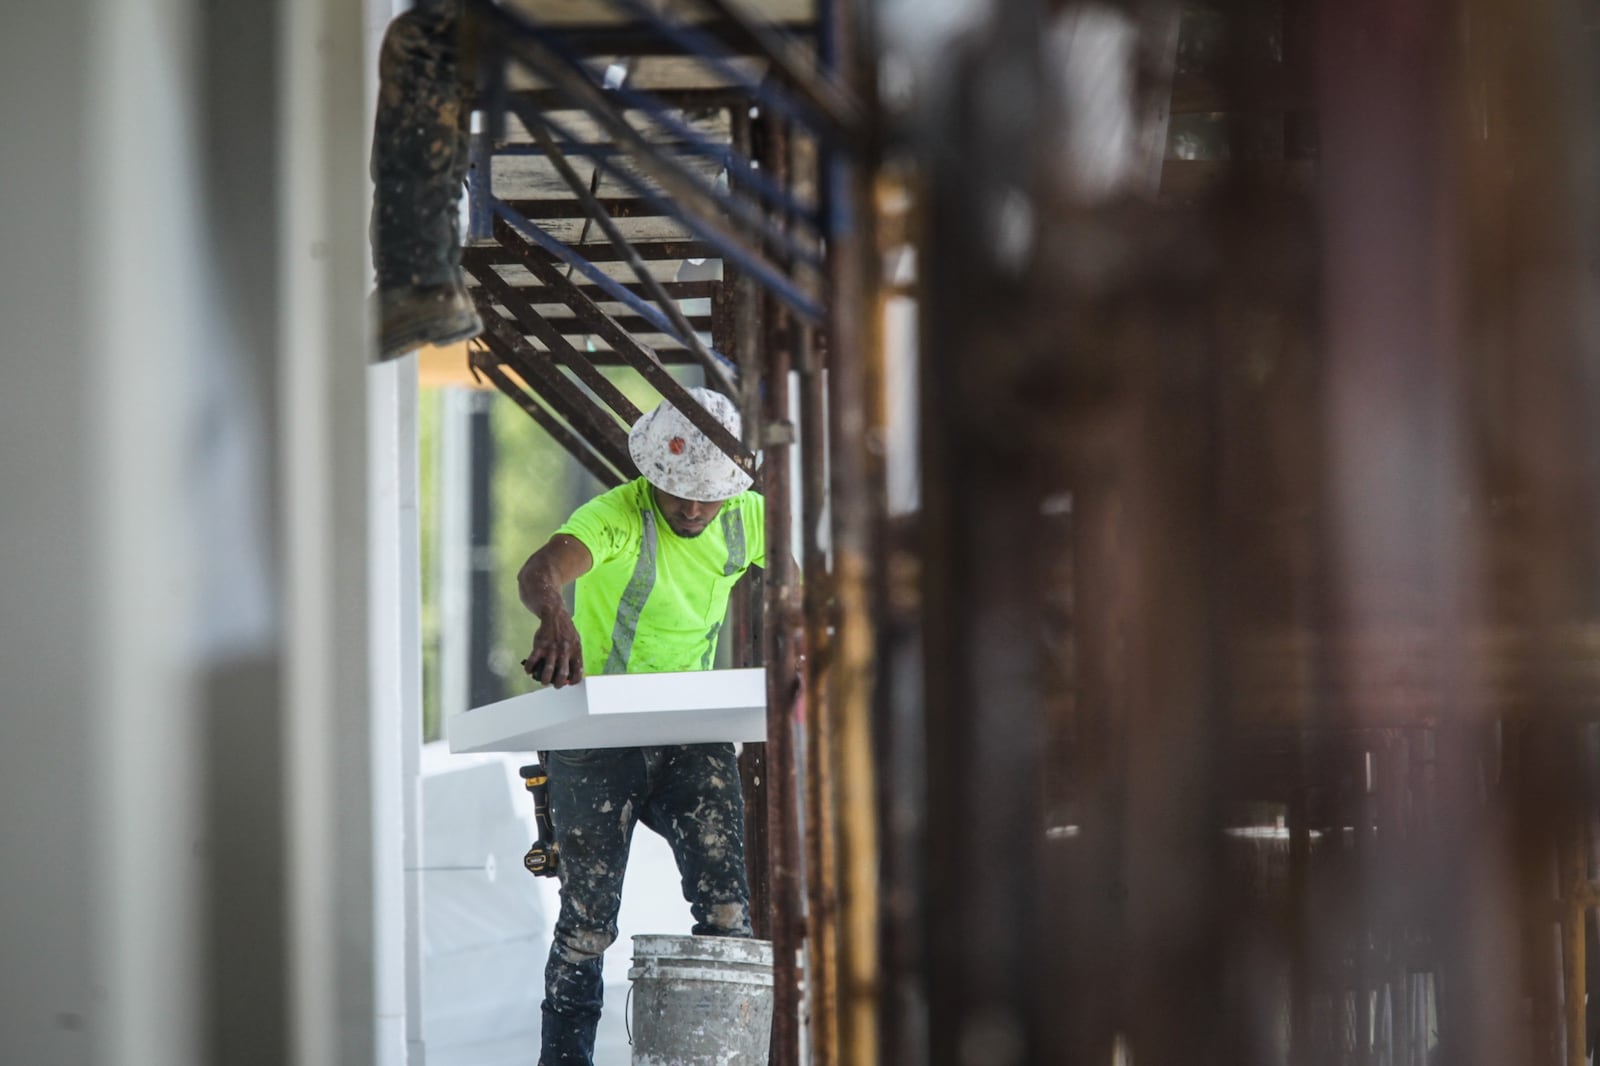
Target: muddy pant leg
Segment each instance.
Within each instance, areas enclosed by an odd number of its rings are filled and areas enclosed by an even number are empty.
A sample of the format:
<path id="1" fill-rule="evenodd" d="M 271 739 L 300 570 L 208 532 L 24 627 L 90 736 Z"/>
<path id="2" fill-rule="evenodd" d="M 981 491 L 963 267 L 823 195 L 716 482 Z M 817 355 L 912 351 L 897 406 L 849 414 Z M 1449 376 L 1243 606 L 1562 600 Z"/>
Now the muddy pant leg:
<path id="1" fill-rule="evenodd" d="M 468 163 L 466 121 L 469 111 L 460 74 L 458 19 L 453 3 L 434 8 L 417 8 L 395 17 L 387 28 L 380 54 L 380 84 L 370 171 L 375 185 L 370 237 L 380 291 L 462 283 L 458 204 Z"/>
<path id="2" fill-rule="evenodd" d="M 546 968 L 545 999 L 542 1006 L 541 1066 L 590 1066 L 603 999 L 602 955 L 617 937 L 617 917 L 628 851 L 644 780 L 643 763 L 637 749 L 598 749 L 590 751 L 549 752 L 547 762 L 551 816 L 560 850 L 558 868 L 561 884 L 561 908 Z"/>
<path id="3" fill-rule="evenodd" d="M 661 778 L 655 785 L 640 819 L 669 842 L 680 872 L 685 899 L 691 904 L 695 935 L 751 936 L 748 883 L 744 852 L 744 806 L 736 757 L 732 744 L 708 744 L 670 748 Z"/>

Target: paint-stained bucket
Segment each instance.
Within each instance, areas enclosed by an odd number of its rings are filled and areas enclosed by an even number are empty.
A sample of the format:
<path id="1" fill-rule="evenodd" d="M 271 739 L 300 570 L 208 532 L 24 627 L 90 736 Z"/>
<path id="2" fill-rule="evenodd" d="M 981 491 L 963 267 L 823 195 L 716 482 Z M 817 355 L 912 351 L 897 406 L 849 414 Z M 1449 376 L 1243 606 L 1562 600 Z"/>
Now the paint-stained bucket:
<path id="1" fill-rule="evenodd" d="M 635 935 L 633 941 L 631 1027 L 634 1066 L 766 1066 L 773 1006 L 772 948 L 770 942 L 740 938 L 660 935 Z"/>

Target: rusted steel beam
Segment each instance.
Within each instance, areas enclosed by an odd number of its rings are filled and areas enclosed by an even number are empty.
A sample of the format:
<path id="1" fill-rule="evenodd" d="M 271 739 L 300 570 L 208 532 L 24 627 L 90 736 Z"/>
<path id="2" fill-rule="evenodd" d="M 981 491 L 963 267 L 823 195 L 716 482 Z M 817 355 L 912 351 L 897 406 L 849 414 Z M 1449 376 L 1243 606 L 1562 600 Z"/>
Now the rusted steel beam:
<path id="1" fill-rule="evenodd" d="M 769 436 L 763 470 L 763 493 L 767 501 L 767 556 L 765 621 L 768 709 L 769 790 L 767 808 L 771 856 L 771 934 L 775 954 L 772 1066 L 797 1066 L 799 1060 L 800 977 L 796 957 L 803 944 L 799 874 L 797 761 L 795 731 L 802 692 L 798 658 L 804 648 L 804 632 L 791 544 L 790 466 L 792 446 L 783 433 Z M 762 428 L 766 431 L 788 426 L 788 344 L 773 343 L 769 333 Z"/>
<path id="2" fill-rule="evenodd" d="M 745 267 L 762 277 L 767 286 L 787 293 L 794 288 L 785 271 L 744 240 L 734 222 L 764 233 L 767 224 L 761 211 L 730 197 L 720 197 L 680 161 L 665 155 L 621 114 L 611 97 L 587 76 L 574 68 L 542 38 L 543 31 L 501 7 L 485 6 L 478 10 L 507 36 L 506 48 L 586 110 L 617 143 L 628 147 L 633 158 L 676 208 L 678 218 L 729 257 L 739 259 Z M 803 298 L 790 302 L 805 314 L 815 314 L 816 308 Z M 613 171 L 626 183 L 637 184 L 637 179 L 625 171 Z M 790 251 L 801 260 L 810 253 L 796 245 Z"/>
<path id="3" fill-rule="evenodd" d="M 800 404 L 801 487 L 803 602 L 808 657 L 804 672 L 808 697 L 805 722 L 805 806 L 809 977 L 808 990 L 810 1048 L 814 1066 L 838 1066 L 838 847 L 833 722 L 826 705 L 831 657 L 831 578 L 822 539 L 827 507 L 826 464 L 827 453 L 824 379 L 811 328 L 802 326 L 797 340 Z"/>
<path id="4" fill-rule="evenodd" d="M 746 861 L 750 884 L 753 927 L 758 938 L 772 940 L 772 858 L 768 810 L 771 778 L 766 741 L 746 745 L 741 757 L 741 781 L 746 807 Z M 753 569 L 736 589 L 738 610 L 734 618 L 736 666 L 757 666 L 765 664 L 765 573 Z M 739 356 L 731 316 L 721 312 L 727 287 L 719 283 L 713 302 L 712 333 L 715 348 L 735 359 Z M 752 449 L 758 445 L 761 425 L 760 412 L 742 412 L 744 441 Z M 755 354 L 747 353 L 746 362 Z"/>
<path id="5" fill-rule="evenodd" d="M 827 324 L 829 363 L 828 384 L 833 577 L 836 616 L 827 701 L 835 744 L 839 845 L 838 1028 L 840 1061 L 855 1066 L 870 1066 L 881 1061 L 880 873 L 879 810 L 873 720 L 876 681 L 875 654 L 874 565 L 880 557 L 876 534 L 882 495 L 882 440 L 880 307 L 876 296 L 882 273 L 876 254 L 871 158 L 867 156 L 848 160 L 833 152 L 825 164 L 832 198 L 828 204 Z M 823 52 L 828 69 L 865 100 L 873 82 L 865 43 L 863 7 L 851 0 L 832 0 Z"/>
<path id="6" fill-rule="evenodd" d="M 610 299 L 614 294 L 577 284 L 550 261 L 539 255 L 541 249 L 524 240 L 518 231 L 502 219 L 497 223 L 496 234 L 501 252 L 510 256 L 511 262 L 524 266 L 540 284 L 529 287 L 541 290 L 540 300 L 567 305 L 578 324 L 588 327 L 588 331 L 607 341 L 615 351 L 631 351 L 639 357 L 655 349 L 633 336 L 633 332 L 623 327 L 622 316 L 604 310 L 600 305 L 601 300 Z M 657 323 L 651 331 L 666 332 Z M 640 304 L 648 311 L 649 304 Z"/>
<path id="7" fill-rule="evenodd" d="M 773 74 L 802 100 L 829 129 L 828 135 L 848 139 L 860 133 L 862 108 L 846 89 L 820 71 L 814 55 L 808 55 L 792 34 L 777 25 L 754 16 L 740 4 L 726 0 L 701 0 L 702 4 L 719 14 L 725 22 L 739 26 L 750 50 L 768 60 Z"/>
<path id="8" fill-rule="evenodd" d="M 513 401 L 539 425 L 582 466 L 608 488 L 622 484 L 625 479 L 594 450 L 587 445 L 501 371 L 498 363 L 485 350 L 474 350 L 469 357 L 471 367 L 485 376 L 505 395 Z"/>
<path id="9" fill-rule="evenodd" d="M 710 245 L 695 241 L 662 241 L 638 242 L 634 247 L 642 259 L 653 261 L 716 258 L 718 254 Z M 585 244 L 574 248 L 591 262 L 621 262 L 623 257 L 621 252 L 607 244 Z M 465 250 L 480 254 L 483 262 L 492 265 L 504 265 L 521 262 L 521 256 L 489 245 Z M 540 248 L 530 246 L 530 253 L 552 264 L 562 262 L 559 258 Z M 515 201 L 522 204 L 529 201 Z"/>
<path id="10" fill-rule="evenodd" d="M 632 367 L 629 362 L 616 353 L 608 349 L 598 349 L 584 353 L 594 366 L 603 368 Z M 670 367 L 697 365 L 682 348 L 655 349 L 663 363 Z"/>
<path id="11" fill-rule="evenodd" d="M 662 282 L 668 294 L 677 299 L 713 299 L 722 286 L 720 281 L 704 281 Z M 541 284 L 517 284 L 507 280 L 512 287 L 522 292 L 536 305 L 564 305 L 565 301 L 548 293 Z M 615 302 L 611 295 L 595 284 L 586 282 L 575 282 L 575 287 L 596 303 L 603 304 Z M 642 287 L 634 283 L 620 286 L 634 295 L 642 296 L 647 295 Z M 710 328 L 709 319 L 700 316 L 691 318 L 701 328 Z"/>
<path id="12" fill-rule="evenodd" d="M 544 316 L 549 324 L 567 337 L 592 335 L 594 331 L 588 324 L 571 315 Z M 617 325 L 631 335 L 655 334 L 666 337 L 653 322 L 636 315 L 619 314 L 612 316 Z M 527 298 L 539 290 L 531 287 L 508 286 L 512 292 L 520 294 L 528 306 L 537 308 L 537 304 Z M 710 325 L 710 316 L 690 316 L 689 321 L 694 328 L 709 331 Z M 682 353 L 688 351 L 680 346 L 673 345 L 671 350 Z M 696 363 L 692 356 L 684 355 L 685 361 Z M 663 349 L 651 346 L 659 355 Z"/>
<path id="13" fill-rule="evenodd" d="M 579 55 L 597 57 L 675 57 L 695 54 L 680 43 L 664 36 L 650 27 L 636 24 L 598 24 L 594 25 L 564 25 L 551 31 L 568 50 Z M 741 20 L 725 19 L 695 22 L 696 29 L 734 53 L 757 56 L 766 54 L 762 43 Z M 802 22 L 780 23 L 781 31 L 792 36 L 805 36 L 812 32 L 811 24 Z"/>
<path id="14" fill-rule="evenodd" d="M 804 942 L 798 845 L 797 714 L 802 694 L 798 669 L 804 641 L 791 539 L 793 516 L 790 490 L 792 449 L 788 418 L 790 351 L 781 304 L 770 294 L 763 294 L 751 278 L 741 272 L 733 276 L 735 303 L 730 320 L 736 350 L 744 354 L 738 398 L 754 431 L 746 436 L 752 447 L 763 446 L 762 491 L 767 503 L 767 546 L 763 622 L 768 699 L 768 785 L 766 806 L 771 883 L 769 931 L 774 947 L 774 1015 L 770 1046 L 772 1066 L 800 1066 L 800 975 L 797 959 Z M 733 145 L 742 154 L 751 154 L 750 120 L 746 112 L 730 115 Z M 787 172 L 773 152 L 781 146 L 781 136 L 768 140 L 760 162 L 778 184 L 787 184 Z M 779 216 L 773 223 L 781 228 L 789 221 Z"/>
<path id="15" fill-rule="evenodd" d="M 576 199 L 541 198 L 537 199 L 510 199 L 503 202 L 531 220 L 568 220 L 589 218 L 590 214 L 585 204 Z M 637 198 L 611 197 L 598 197 L 598 201 L 611 218 L 670 220 L 671 216 L 665 215 L 648 201 Z"/>
<path id="16" fill-rule="evenodd" d="M 725 454 L 743 469 L 753 474 L 755 467 L 754 455 L 707 412 L 667 370 L 653 351 L 616 326 L 612 318 L 580 292 L 552 265 L 536 256 L 520 254 L 529 246 L 502 220 L 498 220 L 495 233 L 502 246 L 547 286 L 565 296 L 574 313 L 594 323 L 596 333 L 606 338 L 621 355 L 665 398 L 669 400 Z"/>
<path id="17" fill-rule="evenodd" d="M 537 142 L 594 222 L 599 225 L 614 247 L 620 250 L 641 284 L 677 331 L 677 339 L 690 351 L 705 373 L 708 384 L 724 394 L 732 394 L 734 384 L 721 358 L 705 345 L 676 302 L 669 296 L 607 212 L 570 165 L 552 139 L 538 113 L 528 111 L 521 114 Z"/>
<path id="18" fill-rule="evenodd" d="M 604 375 L 599 372 L 588 358 L 574 349 L 557 326 L 546 319 L 521 295 L 505 283 L 491 267 L 472 271 L 472 275 L 493 299 L 511 311 L 520 333 L 536 336 L 557 360 L 567 366 L 625 423 L 630 426 L 638 420 L 642 412 Z"/>
<path id="19" fill-rule="evenodd" d="M 659 89 L 651 91 L 651 97 L 661 105 L 692 114 L 734 107 L 749 108 L 750 95 L 740 90 L 723 87 L 694 89 Z M 566 92 L 554 88 L 515 90 L 508 94 L 509 99 L 518 100 L 547 113 L 586 112 L 586 108 L 574 102 Z M 640 109 L 628 107 L 625 101 L 618 100 L 610 93 L 615 109 L 624 114 L 644 114 Z"/>
<path id="20" fill-rule="evenodd" d="M 697 59 L 714 74 L 746 90 L 754 103 L 764 112 L 775 114 L 786 121 L 793 121 L 831 139 L 841 138 L 846 130 L 824 111 L 817 111 L 805 98 L 797 99 L 773 80 L 731 62 L 726 48 L 713 38 L 700 33 L 694 25 L 669 16 L 641 0 L 609 0 L 612 4 L 636 20 L 649 24 L 664 36 L 674 39 L 695 53 Z M 744 18 L 746 25 L 753 25 L 753 19 Z"/>
<path id="21" fill-rule="evenodd" d="M 513 325 L 495 311 L 491 300 L 482 288 L 472 290 L 486 329 L 481 337 L 502 363 L 507 364 L 593 447 L 609 462 L 629 478 L 638 477 L 638 472 L 628 451 L 626 432 L 607 412 L 592 401 L 555 366 L 552 356 L 533 347 Z"/>
<path id="22" fill-rule="evenodd" d="M 1590 887 L 1587 812 L 1580 809 L 1569 812 L 1570 823 L 1562 834 L 1560 862 L 1562 887 L 1565 905 L 1561 921 L 1562 1030 L 1565 1047 L 1564 1066 L 1588 1066 L 1589 1006 L 1586 1000 L 1588 982 L 1586 912 L 1585 894 Z"/>

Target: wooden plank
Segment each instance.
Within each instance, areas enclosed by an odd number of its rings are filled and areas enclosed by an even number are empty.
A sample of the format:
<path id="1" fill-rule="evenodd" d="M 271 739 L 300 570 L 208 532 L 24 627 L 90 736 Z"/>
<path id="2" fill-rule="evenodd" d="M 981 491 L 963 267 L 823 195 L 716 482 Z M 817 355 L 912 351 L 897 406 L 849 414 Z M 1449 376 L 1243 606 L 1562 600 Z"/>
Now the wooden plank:
<path id="1" fill-rule="evenodd" d="M 693 239 L 693 234 L 685 227 L 670 218 L 650 217 L 626 219 L 617 225 L 629 243 L 646 244 Z M 609 244 L 600 226 L 581 218 L 558 218 L 539 221 L 541 228 L 552 237 L 571 246 Z"/>
<path id="2" fill-rule="evenodd" d="M 708 111 L 699 111 L 677 115 L 679 121 L 706 139 L 724 143 L 730 140 L 730 119 L 726 108 L 733 105 L 729 103 Z M 576 141 L 597 144 L 610 144 L 611 140 L 602 126 L 586 110 L 557 115 L 559 123 Z M 669 142 L 677 140 L 677 134 L 662 127 L 645 112 L 626 110 L 626 114 L 647 140 Z M 513 112 L 507 114 L 506 144 L 532 144 L 533 137 L 518 115 Z M 521 94 L 513 94 L 516 103 L 525 102 Z"/>
<path id="3" fill-rule="evenodd" d="M 537 305 L 565 306 L 558 295 L 537 282 L 530 282 L 531 275 L 524 271 L 520 275 L 520 283 L 511 279 L 512 271 L 503 267 L 498 271 L 512 286 L 522 292 L 532 302 Z M 669 280 L 662 283 L 668 295 L 678 299 L 711 299 L 722 283 L 717 281 L 688 281 L 682 282 Z M 592 283 L 583 283 L 576 287 L 595 302 L 607 306 L 615 302 L 611 296 Z M 622 286 L 633 294 L 648 298 L 643 286 L 637 283 L 629 283 Z"/>
<path id="4" fill-rule="evenodd" d="M 635 246 L 642 259 L 657 261 L 717 258 L 716 252 L 708 245 L 695 241 L 644 242 Z M 520 262 L 515 254 L 497 246 L 470 246 L 463 252 L 463 261 L 470 259 L 476 263 L 495 266 L 510 265 Z M 621 261 L 621 253 L 608 244 L 589 244 L 576 249 L 584 258 L 597 263 L 613 263 Z M 530 245 L 530 253 L 543 261 L 557 265 L 565 265 L 553 255 Z"/>
<path id="5" fill-rule="evenodd" d="M 570 313 L 562 314 L 539 310 L 538 317 L 565 336 L 586 336 L 595 333 L 592 327 Z M 657 325 L 638 315 L 612 314 L 611 320 L 631 335 L 638 336 L 671 336 L 662 332 Z M 689 316 L 690 325 L 698 332 L 705 333 L 710 332 L 710 315 L 704 316 Z M 537 306 L 526 299 L 525 290 L 514 290 L 508 286 L 504 289 L 524 297 L 522 303 L 531 310 Z M 523 322 L 524 316 L 520 314 L 512 314 L 513 319 Z M 501 302 L 498 293 L 495 297 L 497 306 L 509 307 Z"/>
<path id="6" fill-rule="evenodd" d="M 565 199 L 552 198 L 519 200 L 502 198 L 514 210 L 532 220 L 583 219 L 587 217 L 580 202 L 570 197 Z M 660 218 L 664 217 L 656 206 L 642 199 L 626 197 L 600 198 L 601 204 L 613 219 Z"/>
<path id="7" fill-rule="evenodd" d="M 657 57 L 686 55 L 685 49 L 649 26 L 634 24 L 578 24 L 562 27 L 558 35 L 565 49 L 586 57 Z M 742 26 L 728 20 L 714 19 L 696 23 L 697 31 L 708 35 L 734 54 L 752 56 L 761 54 L 761 46 Z M 814 27 L 810 22 L 789 22 L 778 27 L 785 33 L 803 39 L 811 35 Z"/>
<path id="8" fill-rule="evenodd" d="M 707 65 L 704 61 L 688 57 L 665 56 L 635 59 L 628 83 L 631 88 L 654 92 L 717 89 L 737 89 L 737 83 L 722 72 Z M 549 87 L 549 83 L 522 64 L 512 64 L 507 71 L 507 87 L 513 91 L 539 90 Z M 768 64 L 764 61 L 751 58 L 736 57 L 727 60 L 729 67 L 758 82 L 765 77 Z"/>
<path id="9" fill-rule="evenodd" d="M 713 115 L 730 107 L 747 107 L 751 102 L 749 94 L 741 89 L 716 88 L 659 90 L 652 94 L 661 105 L 682 111 L 685 118 Z M 562 122 L 588 113 L 572 103 L 567 95 L 557 90 L 546 87 L 516 89 L 514 94 L 531 106 L 541 111 L 558 115 Z M 644 114 L 636 109 L 621 108 L 631 116 L 637 117 Z"/>
<path id="10" fill-rule="evenodd" d="M 523 287 L 533 283 L 533 275 L 519 264 L 502 264 L 493 264 L 500 276 L 515 287 Z M 594 262 L 593 266 L 619 284 L 636 281 L 627 264 L 619 260 Z M 659 279 L 674 283 L 684 261 L 675 259 L 651 260 L 648 265 Z M 564 267 L 564 271 L 572 275 L 571 280 L 592 284 L 589 279 Z M 580 251 L 598 246 L 585 245 L 580 247 Z M 467 249 L 487 247 L 483 245 L 474 245 Z M 691 256 L 691 261 L 704 259 Z M 613 297 L 605 296 L 608 301 Z"/>

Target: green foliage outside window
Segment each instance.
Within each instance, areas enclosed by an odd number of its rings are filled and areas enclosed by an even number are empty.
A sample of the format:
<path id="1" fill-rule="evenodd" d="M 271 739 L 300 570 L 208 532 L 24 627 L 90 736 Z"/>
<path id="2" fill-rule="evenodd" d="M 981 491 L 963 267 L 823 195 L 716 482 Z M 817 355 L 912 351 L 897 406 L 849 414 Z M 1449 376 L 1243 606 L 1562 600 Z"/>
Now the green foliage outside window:
<path id="1" fill-rule="evenodd" d="M 533 685 L 518 665 L 529 651 L 537 622 L 519 602 L 515 576 L 526 558 L 548 538 L 574 508 L 602 490 L 602 486 L 509 399 L 494 393 L 489 408 L 494 455 L 491 488 L 492 614 L 488 667 L 499 677 L 505 697 L 532 690 Z M 424 740 L 439 738 L 439 673 L 440 625 L 436 575 L 438 475 L 437 470 L 440 392 L 426 389 L 420 392 L 418 416 L 421 531 Z M 609 368 L 606 373 L 641 411 L 650 410 L 661 398 L 638 374 L 624 368 Z M 693 369 L 677 375 L 687 385 L 698 384 L 699 371 Z"/>

